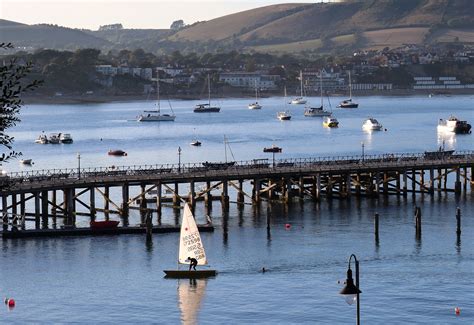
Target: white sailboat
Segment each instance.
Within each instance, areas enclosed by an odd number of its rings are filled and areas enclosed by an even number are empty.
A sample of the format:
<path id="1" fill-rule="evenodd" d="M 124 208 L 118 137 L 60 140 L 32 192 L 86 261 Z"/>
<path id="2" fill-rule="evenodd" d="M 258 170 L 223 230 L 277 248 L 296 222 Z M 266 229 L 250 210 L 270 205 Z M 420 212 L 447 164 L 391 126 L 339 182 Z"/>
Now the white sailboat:
<path id="1" fill-rule="evenodd" d="M 248 108 L 251 109 L 261 109 L 262 107 L 263 106 L 258 103 L 258 91 L 257 82 L 255 79 L 255 98 L 256 98 L 255 102 L 248 105 Z"/>
<path id="2" fill-rule="evenodd" d="M 349 70 L 349 88 L 350 94 L 349 99 L 342 101 L 339 105 L 340 108 L 358 108 L 358 103 L 354 102 L 352 99 L 352 89 L 351 74 Z"/>
<path id="3" fill-rule="evenodd" d="M 174 121 L 176 117 L 174 113 L 170 114 L 161 114 L 160 98 L 160 94 L 159 75 L 157 71 L 157 109 L 155 110 L 144 111 L 144 114 L 139 115 L 137 119 L 137 121 L 142 122 L 153 122 L 170 121 Z M 172 112 L 171 104 L 170 108 Z"/>
<path id="4" fill-rule="evenodd" d="M 209 269 L 207 270 L 179 270 L 179 264 L 190 265 L 189 258 L 195 258 L 199 264 L 196 265 L 208 265 L 206 254 L 201 239 L 200 234 L 193 215 L 188 204 L 185 203 L 180 232 L 179 250 L 178 257 L 178 270 L 164 270 L 164 272 L 168 278 L 205 278 L 215 276 L 218 271 Z"/>
<path id="5" fill-rule="evenodd" d="M 286 109 L 287 101 L 287 96 L 286 87 L 285 85 L 284 92 L 285 110 L 286 111 L 283 111 L 277 112 L 277 118 L 281 121 L 289 120 L 291 119 L 291 115 L 288 109 Z"/>
<path id="6" fill-rule="evenodd" d="M 332 112 L 324 110 L 323 105 L 323 96 L 322 77 L 322 72 L 320 72 L 320 96 L 321 100 L 320 107 L 306 107 L 304 114 L 304 116 L 309 117 L 320 117 L 329 116 L 333 113 Z"/>
<path id="7" fill-rule="evenodd" d="M 291 104 L 297 104 L 295 105 L 302 104 L 306 104 L 307 102 L 307 101 L 303 96 L 303 75 L 301 69 L 300 72 L 300 97 L 298 97 L 294 98 L 291 102 Z"/>

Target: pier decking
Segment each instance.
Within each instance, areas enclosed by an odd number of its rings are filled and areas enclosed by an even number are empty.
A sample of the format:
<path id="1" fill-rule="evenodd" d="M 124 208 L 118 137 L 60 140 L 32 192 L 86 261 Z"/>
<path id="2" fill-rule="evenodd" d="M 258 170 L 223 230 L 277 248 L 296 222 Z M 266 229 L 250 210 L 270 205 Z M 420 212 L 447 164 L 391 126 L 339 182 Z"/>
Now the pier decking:
<path id="1" fill-rule="evenodd" d="M 128 216 L 130 209 L 138 210 L 143 214 L 157 212 L 157 223 L 160 227 L 163 207 L 179 208 L 182 202 L 187 202 L 194 208 L 197 201 L 202 200 L 207 208 L 211 210 L 213 202 L 219 200 L 223 209 L 227 209 L 230 202 L 258 205 L 262 200 L 277 200 L 281 202 L 288 202 L 293 199 L 348 199 L 352 196 L 409 195 L 453 192 L 457 194 L 466 193 L 473 190 L 474 151 L 440 152 L 394 154 L 273 160 L 259 159 L 237 162 L 233 165 L 197 163 L 193 164 L 126 166 L 121 167 L 45 170 L 11 173 L 0 179 L 1 211 L 4 231 L 8 231 L 8 225 L 17 225 L 26 221 L 33 222 L 36 229 L 47 228 L 49 219 L 62 219 L 65 226 L 75 226 L 77 216 L 86 216 L 93 221 L 98 213 Z M 235 199 L 230 200 L 230 195 L 235 195 Z"/>

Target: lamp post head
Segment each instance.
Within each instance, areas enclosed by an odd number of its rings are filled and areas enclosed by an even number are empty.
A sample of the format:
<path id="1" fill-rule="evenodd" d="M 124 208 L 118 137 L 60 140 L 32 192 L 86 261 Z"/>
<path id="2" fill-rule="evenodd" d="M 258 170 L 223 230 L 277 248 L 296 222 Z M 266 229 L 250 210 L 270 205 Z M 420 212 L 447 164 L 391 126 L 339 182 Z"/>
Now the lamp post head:
<path id="1" fill-rule="evenodd" d="M 354 283 L 352 276 L 352 271 L 349 266 L 349 268 L 347 272 L 347 278 L 345 282 L 345 285 L 339 293 L 344 296 L 347 303 L 351 305 L 357 301 L 357 295 L 361 293 L 359 289 Z"/>
<path id="2" fill-rule="evenodd" d="M 80 153 L 77 153 L 77 158 L 80 159 L 81 155 L 80 157 Z"/>
<path id="3" fill-rule="evenodd" d="M 178 154 L 180 154 L 182 150 L 180 146 L 178 148 Z"/>

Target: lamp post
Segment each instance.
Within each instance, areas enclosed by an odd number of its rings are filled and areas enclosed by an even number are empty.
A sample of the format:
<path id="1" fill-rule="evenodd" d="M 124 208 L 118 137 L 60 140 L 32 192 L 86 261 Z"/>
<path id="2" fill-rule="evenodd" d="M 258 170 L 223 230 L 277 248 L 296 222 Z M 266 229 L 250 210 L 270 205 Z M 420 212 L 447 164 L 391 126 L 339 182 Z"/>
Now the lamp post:
<path id="1" fill-rule="evenodd" d="M 345 287 L 339 292 L 346 297 L 346 302 L 351 305 L 352 305 L 356 299 L 357 307 L 357 325 L 360 325 L 360 302 L 359 295 L 361 292 L 359 289 L 359 263 L 355 255 L 353 253 L 349 259 L 348 263 L 347 278 L 345 283 Z M 354 258 L 356 277 L 356 281 L 355 285 L 352 277 L 351 262 L 351 258 Z"/>
<path id="2" fill-rule="evenodd" d="M 180 146 L 179 146 L 177 151 L 178 153 L 178 173 L 182 172 L 181 171 L 181 154 L 182 150 Z"/>
<path id="3" fill-rule="evenodd" d="M 81 175 L 81 169 L 80 160 L 81 158 L 80 153 L 77 153 L 78 165 L 78 179 L 80 179 Z"/>
<path id="4" fill-rule="evenodd" d="M 365 146 L 364 142 L 361 142 L 362 152 L 362 161 L 364 164 L 364 156 L 365 152 L 364 148 L 365 150 Z"/>

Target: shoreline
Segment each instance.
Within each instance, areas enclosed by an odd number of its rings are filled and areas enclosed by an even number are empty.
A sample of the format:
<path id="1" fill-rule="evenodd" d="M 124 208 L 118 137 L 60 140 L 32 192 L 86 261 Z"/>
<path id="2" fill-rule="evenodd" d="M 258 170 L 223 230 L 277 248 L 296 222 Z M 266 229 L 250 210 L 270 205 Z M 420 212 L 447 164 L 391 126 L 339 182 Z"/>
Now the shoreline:
<path id="1" fill-rule="evenodd" d="M 59 96 L 37 95 L 23 96 L 24 104 L 51 104 L 55 105 L 68 104 L 93 104 L 138 101 L 150 101 L 151 99 L 144 95 L 67 95 Z M 353 92 L 354 97 L 372 97 L 376 96 L 387 97 L 393 97 L 428 96 L 431 94 L 435 97 L 440 96 L 474 95 L 474 89 L 454 89 L 438 91 L 420 90 L 414 90 L 396 89 L 394 90 L 387 90 L 357 91 Z M 234 98 L 254 98 L 254 94 L 247 92 L 232 92 L 223 97 L 218 95 L 215 99 Z M 208 100 L 198 95 L 172 95 L 167 98 L 171 100 Z M 282 97 L 280 93 L 276 92 L 264 94 L 260 98 Z M 344 97 L 348 94 L 338 92 L 327 95 L 335 97 Z M 318 95 L 306 97 L 320 97 Z"/>

